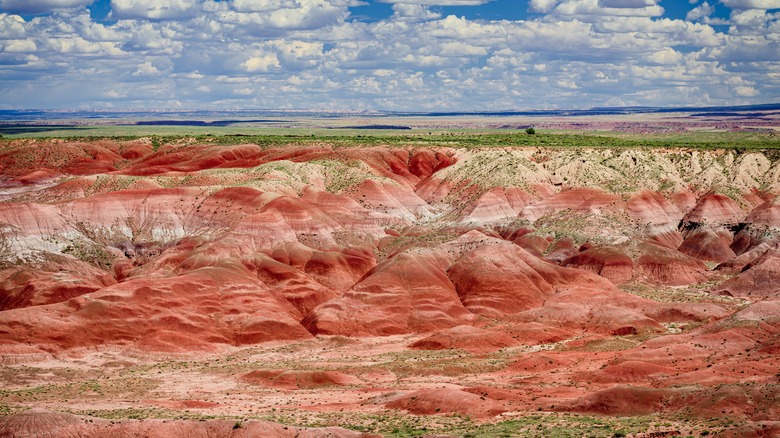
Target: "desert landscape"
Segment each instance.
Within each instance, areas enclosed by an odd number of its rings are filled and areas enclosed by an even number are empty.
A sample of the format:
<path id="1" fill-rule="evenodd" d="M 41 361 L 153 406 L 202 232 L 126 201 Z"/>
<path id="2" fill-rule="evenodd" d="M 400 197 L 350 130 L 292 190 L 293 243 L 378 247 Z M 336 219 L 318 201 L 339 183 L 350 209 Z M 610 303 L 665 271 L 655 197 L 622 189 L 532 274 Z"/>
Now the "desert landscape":
<path id="1" fill-rule="evenodd" d="M 257 126 L 240 135 L 208 126 L 187 135 L 163 135 L 146 125 L 147 135 L 44 138 L 39 133 L 0 139 L 0 436 L 104 437 L 117 436 L 311 436 L 315 437 L 414 436 L 772 437 L 780 432 L 780 112 L 525 118 L 497 117 L 408 118 L 340 121 L 332 135 L 323 134 L 332 121 L 276 127 L 272 135 Z"/>

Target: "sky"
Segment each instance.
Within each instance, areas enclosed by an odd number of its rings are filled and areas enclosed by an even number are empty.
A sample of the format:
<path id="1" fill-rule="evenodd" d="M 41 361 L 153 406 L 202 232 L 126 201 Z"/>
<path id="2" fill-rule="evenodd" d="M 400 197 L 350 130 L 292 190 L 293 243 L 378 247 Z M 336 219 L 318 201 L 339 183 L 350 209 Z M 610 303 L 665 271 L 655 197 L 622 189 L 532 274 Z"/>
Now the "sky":
<path id="1" fill-rule="evenodd" d="M 526 109 L 578 109 L 606 106 L 699 106 L 780 103 L 780 0 L 0 0 L 0 109 L 125 109 L 148 110 L 179 109 L 291 109 L 425 111 L 472 111 Z"/>

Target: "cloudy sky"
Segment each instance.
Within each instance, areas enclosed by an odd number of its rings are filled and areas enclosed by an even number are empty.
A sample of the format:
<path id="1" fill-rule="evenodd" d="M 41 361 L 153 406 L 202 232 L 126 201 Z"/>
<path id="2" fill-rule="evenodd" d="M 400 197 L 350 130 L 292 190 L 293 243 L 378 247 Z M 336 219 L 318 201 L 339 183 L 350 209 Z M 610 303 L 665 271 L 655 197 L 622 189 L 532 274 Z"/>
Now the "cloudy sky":
<path id="1" fill-rule="evenodd" d="M 211 109 L 290 109 L 475 110 L 563 108 L 641 105 L 659 106 L 769 103 L 780 101 L 780 0 L 0 0 L 0 109 L 46 108 Z"/>

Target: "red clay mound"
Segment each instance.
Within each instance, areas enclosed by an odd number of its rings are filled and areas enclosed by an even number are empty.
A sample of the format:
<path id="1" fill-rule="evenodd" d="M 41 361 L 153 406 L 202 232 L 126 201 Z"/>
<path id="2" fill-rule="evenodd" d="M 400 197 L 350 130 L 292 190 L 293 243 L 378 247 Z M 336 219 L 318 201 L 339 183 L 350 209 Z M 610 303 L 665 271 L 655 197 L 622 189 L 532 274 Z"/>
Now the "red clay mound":
<path id="1" fill-rule="evenodd" d="M 380 436 L 352 431 L 336 427 L 320 428 L 303 428 L 256 420 L 241 421 L 229 420 L 157 420 L 153 419 L 137 420 L 106 420 L 38 409 L 32 409 L 0 418 L 0 436 L 11 438 L 34 437 L 72 437 L 95 438 L 116 438 L 134 436 L 165 438 L 189 437 L 194 438 L 221 437 L 244 438 L 259 436 L 273 438 L 376 438 Z"/>
<path id="2" fill-rule="evenodd" d="M 312 336 L 293 318 L 294 310 L 283 298 L 275 296 L 248 272 L 240 268 L 228 264 L 198 269 L 172 278 L 131 280 L 57 304 L 12 310 L 0 313 L 0 338 L 11 342 L 30 343 L 55 352 L 67 349 L 108 344 L 128 345 L 138 342 L 141 349 L 147 344 L 159 348 L 169 346 L 177 353 L 181 352 L 181 339 L 198 349 L 208 344 L 227 344 L 242 345 L 282 339 L 302 339 Z M 164 333 L 163 338 L 152 334 L 157 332 Z"/>
<path id="3" fill-rule="evenodd" d="M 737 255 L 742 255 L 753 250 L 762 245 L 774 245 L 778 243 L 778 237 L 776 232 L 769 228 L 759 226 L 755 226 L 751 224 L 745 224 L 745 226 L 738 230 L 733 237 L 730 247 Z"/>
<path id="4" fill-rule="evenodd" d="M 165 355 L 181 355 L 185 356 L 193 352 L 203 353 L 214 352 L 218 350 L 215 345 L 201 338 L 183 333 L 167 330 L 157 330 L 143 337 L 132 345 L 130 350 L 131 354 L 140 352 L 145 353 L 161 353 Z"/>
<path id="5" fill-rule="evenodd" d="M 567 236 L 557 240 L 550 245 L 547 255 L 543 258 L 546 260 L 556 264 L 560 264 L 567 259 L 575 256 L 579 250 L 575 243 L 573 238 Z"/>
<path id="6" fill-rule="evenodd" d="M 780 300 L 766 300 L 752 304 L 728 317 L 719 316 L 716 320 L 691 331 L 654 338 L 645 342 L 639 347 L 625 351 L 620 355 L 623 361 L 640 361 L 676 369 L 676 373 L 663 381 L 664 385 L 682 385 L 686 384 L 711 385 L 740 382 L 770 382 L 775 379 L 776 369 L 780 364 L 772 352 L 780 329 Z"/>
<path id="7" fill-rule="evenodd" d="M 130 167 L 122 171 L 129 175 L 159 175 L 171 172 L 195 172 L 207 169 L 218 168 L 243 168 L 256 166 L 262 163 L 262 149 L 256 145 L 212 146 L 197 145 L 183 146 L 167 145 L 159 151 L 145 156 L 137 161 Z"/>
<path id="8" fill-rule="evenodd" d="M 463 217 L 460 222 L 464 224 L 479 224 L 496 222 L 509 220 L 510 221 L 517 217 L 519 212 L 534 198 L 529 194 L 515 187 L 504 188 L 502 187 L 496 187 L 484 193 L 480 197 L 464 210 Z"/>
<path id="9" fill-rule="evenodd" d="M 519 344 L 517 340 L 505 334 L 469 326 L 460 326 L 449 329 L 440 331 L 417 341 L 408 346 L 412 349 L 429 350 L 461 349 L 474 353 L 483 353 L 492 352 L 505 347 L 513 346 Z"/>
<path id="10" fill-rule="evenodd" d="M 499 316 L 518 312 L 540 306 L 553 294 L 555 285 L 565 281 L 559 269 L 535 257 L 517 245 L 491 238 L 484 244 L 460 257 L 450 268 L 448 273 L 465 307 L 474 313 L 489 316 Z"/>
<path id="11" fill-rule="evenodd" d="M 324 250 L 316 250 L 299 243 L 286 243 L 278 246 L 266 253 L 277 261 L 295 268 L 321 284 L 333 289 L 339 293 L 343 293 L 351 287 L 376 265 L 375 256 L 369 248 L 354 246 L 349 246 L 335 250 L 328 251 Z"/>
<path id="12" fill-rule="evenodd" d="M 589 270 L 609 280 L 614 284 L 619 285 L 628 282 L 633 278 L 634 272 L 634 268 L 633 259 L 619 248 L 602 246 L 588 249 L 576 255 L 565 260 L 561 264 L 562 266 Z"/>
<path id="13" fill-rule="evenodd" d="M 177 410 L 200 409 L 209 409 L 219 407 L 219 403 L 210 402 L 198 400 L 144 400 L 143 403 L 146 404 L 160 406 L 165 408 Z"/>
<path id="14" fill-rule="evenodd" d="M 409 160 L 408 168 L 411 173 L 422 180 L 430 176 L 434 173 L 455 163 L 456 160 L 451 151 L 448 153 L 444 151 L 419 150 L 414 153 Z"/>
<path id="15" fill-rule="evenodd" d="M 621 291 L 606 279 L 586 271 L 548 265 L 567 277 L 565 282 L 561 282 L 553 294 L 548 297 L 543 306 L 505 317 L 506 321 L 525 323 L 538 322 L 565 330 L 576 331 L 585 331 L 603 334 L 622 335 L 646 332 L 659 332 L 666 331 L 655 320 L 647 316 L 645 309 L 651 308 L 657 303 Z"/>
<path id="16" fill-rule="evenodd" d="M 618 386 L 593 393 L 563 406 L 559 406 L 553 409 L 560 411 L 625 416 L 647 415 L 664 410 L 664 402 L 670 395 L 670 390 L 630 386 Z"/>
<path id="17" fill-rule="evenodd" d="M 391 215 L 395 218 L 409 221 L 413 221 L 419 217 L 430 214 L 430 206 L 422 199 L 416 195 L 412 189 L 389 181 L 382 182 L 370 179 L 358 184 L 354 189 L 355 193 L 352 196 L 359 201 L 361 205 L 371 210 Z"/>
<path id="18" fill-rule="evenodd" d="M 411 251 L 402 253 L 379 265 L 344 295 L 315 308 L 302 323 L 314 334 L 337 334 L 349 336 L 384 335 L 433 331 L 466 324 L 473 320 L 473 316 L 463 305 L 445 271 L 447 262 L 434 251 Z"/>
<path id="19" fill-rule="evenodd" d="M 711 261 L 719 263 L 733 259 L 736 255 L 730 247 L 731 241 L 731 235 L 724 232 L 718 232 L 712 229 L 706 228 L 699 228 L 694 231 L 687 234 L 684 241 L 677 250 L 699 260 L 707 261 Z"/>
<path id="20" fill-rule="evenodd" d="M 587 288 L 578 288 L 572 287 L 569 291 L 568 296 L 558 296 L 550 300 L 542 307 L 529 310 L 512 316 L 506 320 L 521 322 L 542 322 L 565 330 L 590 332 L 602 334 L 623 336 L 644 333 L 659 333 L 665 331 L 660 324 L 640 311 L 625 307 L 622 301 L 631 300 L 618 294 L 594 294 L 594 290 Z"/>
<path id="21" fill-rule="evenodd" d="M 51 140 L 52 141 L 16 142 L 0 151 L 0 174 L 18 176 L 25 175 L 34 170 L 46 168 L 65 174 L 78 175 L 86 175 L 116 171 L 114 164 L 123 160 L 121 156 L 108 149 L 101 142 L 80 143 Z"/>
<path id="22" fill-rule="evenodd" d="M 401 396 L 385 404 L 386 407 L 393 409 L 401 409 L 415 415 L 460 414 L 476 418 L 490 418 L 507 411 L 503 404 L 485 397 L 458 389 L 430 389 L 415 392 Z"/>
<path id="23" fill-rule="evenodd" d="M 584 375 L 582 380 L 600 383 L 619 383 L 634 384 L 651 382 L 657 379 L 662 379 L 666 376 L 675 373 L 675 369 L 646 362 L 638 361 L 626 361 L 610 365 L 598 371 Z"/>
<path id="24" fill-rule="evenodd" d="M 684 410 L 695 416 L 705 418 L 728 417 L 735 417 L 748 418 L 754 421 L 770 421 L 780 418 L 780 388 L 775 384 L 763 385 L 742 383 L 740 384 L 719 385 L 702 389 L 696 389 L 674 393 L 668 403 L 671 410 Z"/>
<path id="25" fill-rule="evenodd" d="M 683 240 L 681 235 L 676 229 L 683 215 L 677 206 L 667 200 L 660 193 L 644 190 L 634 195 L 627 203 L 627 211 L 632 219 L 636 220 L 643 229 L 644 236 L 660 245 L 673 249 L 679 247 Z"/>
<path id="26" fill-rule="evenodd" d="M 767 200 L 753 209 L 746 217 L 745 222 L 751 223 L 754 226 L 770 228 L 780 228 L 780 198 L 773 194 Z"/>
<path id="27" fill-rule="evenodd" d="M 518 245 L 533 255 L 537 257 L 541 258 L 550 245 L 550 240 L 542 236 L 534 234 L 527 234 L 512 240 Z"/>
<path id="28" fill-rule="evenodd" d="M 774 298 L 780 297 L 780 250 L 776 249 L 770 249 L 761 256 L 743 268 L 743 272 L 713 288 L 713 294 L 746 297 L 753 299 Z"/>
<path id="29" fill-rule="evenodd" d="M 518 342 L 524 345 L 531 345 L 546 344 L 558 342 L 568 339 L 575 335 L 572 331 L 562 329 L 537 322 L 532 322 L 528 323 L 513 324 L 502 329 L 505 332 Z"/>
<path id="30" fill-rule="evenodd" d="M 761 422 L 750 422 L 746 424 L 737 426 L 723 431 L 718 434 L 718 437 L 723 438 L 772 438 L 780 436 L 780 421 L 763 421 Z"/>
<path id="31" fill-rule="evenodd" d="M 757 245 L 747 251 L 743 252 L 735 258 L 725 262 L 721 263 L 715 267 L 715 270 L 726 273 L 737 274 L 761 257 L 768 251 L 774 248 L 778 248 L 776 243 L 763 242 Z"/>
<path id="32" fill-rule="evenodd" d="M 574 363 L 575 359 L 559 354 L 548 354 L 544 352 L 529 354 L 521 356 L 510 366 L 509 371 L 519 373 L 536 373 L 547 374 L 551 371 L 570 366 Z"/>
<path id="33" fill-rule="evenodd" d="M 702 388 L 688 387 L 669 389 L 660 389 L 630 386 L 617 386 L 588 395 L 556 409 L 560 411 L 577 412 L 625 416 L 632 415 L 646 415 L 665 412 L 682 412 L 692 416 L 702 418 L 731 417 L 746 418 L 756 421 L 774 420 L 780 413 L 780 408 L 777 403 L 780 392 L 775 385 L 736 384 Z"/>
<path id="34" fill-rule="evenodd" d="M 260 254 L 250 263 L 244 262 L 249 269 L 257 272 L 258 279 L 268 286 L 277 294 L 283 297 L 298 310 L 296 317 L 300 320 L 318 305 L 338 296 L 336 291 L 319 283 L 298 269 L 272 259 L 264 254 Z"/>
<path id="35" fill-rule="evenodd" d="M 607 193 L 598 189 L 584 188 L 571 188 L 539 201 L 533 202 L 524 208 L 520 213 L 519 218 L 535 221 L 544 216 L 564 210 L 588 214 L 610 208 L 620 208 L 621 200 L 619 196 Z"/>
<path id="36" fill-rule="evenodd" d="M 4 310 L 62 302 L 74 297 L 93 292 L 116 283 L 115 279 L 105 272 L 87 263 L 68 257 L 50 255 L 49 260 L 38 266 L 15 266 L 0 271 L 0 310 Z"/>
<path id="37" fill-rule="evenodd" d="M 670 285 L 685 285 L 703 282 L 707 280 L 703 274 L 707 269 L 706 265 L 701 261 L 671 249 L 650 243 L 642 243 L 638 245 L 639 255 L 635 261 L 635 265 L 638 269 L 640 274 L 645 276 L 653 282 Z"/>
<path id="38" fill-rule="evenodd" d="M 727 196 L 719 194 L 714 194 L 701 197 L 691 211 L 686 214 L 683 219 L 683 223 L 706 224 L 713 225 L 736 224 L 744 221 L 746 214 L 739 206 L 736 202 Z"/>
<path id="39" fill-rule="evenodd" d="M 309 371 L 281 370 L 255 370 L 240 376 L 240 380 L 249 384 L 267 387 L 292 390 L 301 389 L 313 389 L 331 386 L 340 386 L 357 385 L 361 383 L 360 379 L 337 371 Z"/>
<path id="40" fill-rule="evenodd" d="M 7 180 L 3 181 L 3 186 L 18 186 L 16 185 L 27 186 L 41 184 L 52 181 L 62 176 L 59 172 L 49 169 L 43 168 L 41 169 L 37 169 L 25 174 L 10 178 Z"/>
<path id="41" fill-rule="evenodd" d="M 671 223 L 675 224 L 679 223 L 683 216 L 679 208 L 665 198 L 659 193 L 646 190 L 642 190 L 631 197 L 627 203 L 627 210 L 631 217 L 639 221 L 643 224 L 666 224 Z"/>

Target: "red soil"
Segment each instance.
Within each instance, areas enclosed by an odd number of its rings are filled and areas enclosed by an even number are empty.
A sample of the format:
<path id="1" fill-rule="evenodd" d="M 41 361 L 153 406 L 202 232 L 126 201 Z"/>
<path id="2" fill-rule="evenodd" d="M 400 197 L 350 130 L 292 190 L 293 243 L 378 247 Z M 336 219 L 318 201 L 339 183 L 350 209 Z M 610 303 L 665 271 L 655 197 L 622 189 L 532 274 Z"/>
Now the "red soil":
<path id="1" fill-rule="evenodd" d="M 543 410 L 617 415 L 674 414 L 699 418 L 734 417 L 747 435 L 776 430 L 780 319 L 777 197 L 753 187 L 736 200 L 694 184 L 698 175 L 677 175 L 685 184 L 661 192 L 632 180 L 636 193 L 610 193 L 603 179 L 575 174 L 584 187 L 555 186 L 554 167 L 565 165 L 568 151 L 532 149 L 461 150 L 375 147 L 346 148 L 318 145 L 261 148 L 257 145 L 167 144 L 154 151 L 150 141 L 72 143 L 52 141 L 6 143 L 0 153 L 0 360 L 7 368 L 3 383 L 24 389 L 36 379 L 67 379 L 67 373 L 37 374 L 14 364 L 72 366 L 87 375 L 96 354 L 155 365 L 170 359 L 215 360 L 188 375 L 161 368 L 155 389 L 136 397 L 117 397 L 175 410 L 197 409 L 214 415 L 235 415 L 234 405 L 268 414 L 276 405 L 300 412 L 402 412 L 439 418 L 455 414 L 493 422 L 503 413 Z M 107 421 L 36 410 L 0 417 L 0 434 L 107 436 L 215 436 L 364 436 L 344 429 L 303 430 L 249 419 L 234 431 L 235 420 Z M 519 178 L 502 187 L 491 161 L 520 156 Z M 44 406 L 15 389 L 8 389 L 9 406 Z M 470 160 L 484 160 L 484 166 L 465 176 L 449 171 Z M 246 397 L 209 398 L 223 389 Z M 589 151 L 605 165 L 610 151 Z M 46 406 L 64 408 L 49 398 Z M 77 403 L 90 404 L 82 393 Z"/>
<path id="2" fill-rule="evenodd" d="M 279 438 L 335 438 L 340 437 L 373 438 L 379 435 L 367 434 L 336 427 L 322 428 L 304 428 L 288 426 L 264 421 L 254 420 L 239 422 L 228 420 L 209 420 L 205 421 L 187 420 L 136 420 L 112 421 L 43 410 L 35 409 L 0 418 L 0 430 L 5 436 L 12 437 L 41 436 L 70 436 L 104 438 L 135 436 L 151 436 L 163 438 L 172 437 L 233 437 L 237 438 L 259 436 Z M 237 423 L 241 423 L 239 427 L 235 427 Z"/>

